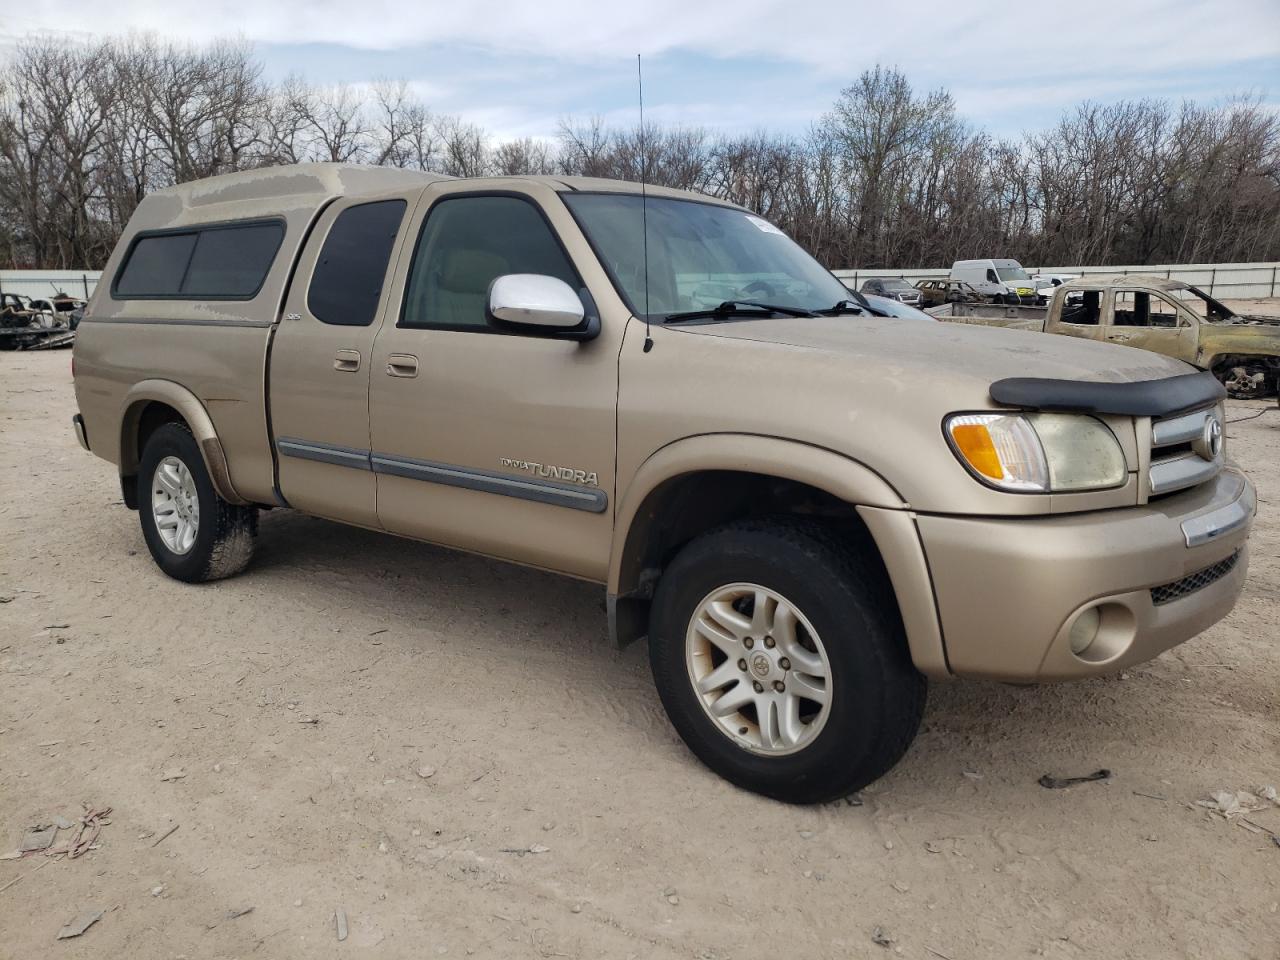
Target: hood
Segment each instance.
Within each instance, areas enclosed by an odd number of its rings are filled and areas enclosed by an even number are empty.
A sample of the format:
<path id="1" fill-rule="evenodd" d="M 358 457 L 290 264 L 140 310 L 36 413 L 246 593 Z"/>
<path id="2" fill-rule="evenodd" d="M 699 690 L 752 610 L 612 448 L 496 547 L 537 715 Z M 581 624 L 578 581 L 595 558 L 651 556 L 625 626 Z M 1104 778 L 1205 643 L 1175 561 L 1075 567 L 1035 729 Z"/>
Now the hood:
<path id="1" fill-rule="evenodd" d="M 839 317 L 758 319 L 652 327 L 653 349 L 647 352 L 628 342 L 620 356 L 618 416 L 620 477 L 668 443 L 700 435 L 737 434 L 779 438 L 835 452 L 868 467 L 887 481 L 912 508 L 927 512 L 992 515 L 1100 508 L 1096 499 L 1000 493 L 974 480 L 952 453 L 941 428 L 949 413 L 1000 408 L 989 396 L 992 383 L 1006 378 L 1031 377 L 1116 383 L 1161 379 L 1193 372 L 1192 366 L 1147 351 L 1048 334 L 968 325 L 848 315 Z M 1108 418 L 1129 452 L 1132 469 L 1137 470 L 1136 435 L 1125 417 Z"/>
<path id="2" fill-rule="evenodd" d="M 1269 325 L 1273 326 L 1280 325 L 1280 316 L 1274 315 L 1242 314 L 1234 314 L 1226 323 L 1226 325 Z"/>
<path id="3" fill-rule="evenodd" d="M 827 354 L 838 354 L 856 368 L 906 376 L 921 381 L 962 378 L 981 382 L 984 388 L 995 380 L 1011 377 L 1038 377 L 1115 383 L 1157 379 L 1191 372 L 1191 365 L 1147 351 L 1077 338 L 967 324 L 933 323 L 903 323 L 900 319 L 844 316 L 828 318 L 776 318 L 680 326 L 682 332 L 760 342 Z"/>

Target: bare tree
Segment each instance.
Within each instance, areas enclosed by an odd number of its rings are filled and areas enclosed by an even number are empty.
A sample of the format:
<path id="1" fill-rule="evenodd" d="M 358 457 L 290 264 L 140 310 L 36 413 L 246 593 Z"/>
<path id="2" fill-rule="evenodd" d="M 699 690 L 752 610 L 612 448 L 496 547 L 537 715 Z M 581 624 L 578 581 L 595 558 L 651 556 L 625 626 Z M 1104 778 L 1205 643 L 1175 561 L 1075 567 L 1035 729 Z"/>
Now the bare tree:
<path id="1" fill-rule="evenodd" d="M 600 117 L 561 120 L 555 139 L 520 138 L 494 144 L 485 130 L 461 117 L 433 112 L 404 81 L 381 80 L 368 87 L 313 87 L 298 76 L 270 85 L 248 45 L 224 42 L 194 48 L 137 37 L 86 44 L 37 39 L 23 43 L 0 69 L 0 263 L 28 266 L 99 266 L 146 193 L 181 181 L 264 165 L 314 161 L 363 162 L 464 176 L 546 174 L 614 177 L 698 190 L 728 199 L 779 223 L 818 258 L 834 267 L 941 265 L 969 255 L 1013 256 L 1029 263 L 1122 263 L 1274 259 L 1280 257 L 1280 116 L 1255 97 L 1213 106 L 1146 101 L 1080 105 L 1045 132 L 997 141 L 961 121 L 946 90 L 917 93 L 900 71 L 878 67 L 860 74 L 803 137 L 770 134 L 713 135 L 698 127 L 609 127 Z"/>

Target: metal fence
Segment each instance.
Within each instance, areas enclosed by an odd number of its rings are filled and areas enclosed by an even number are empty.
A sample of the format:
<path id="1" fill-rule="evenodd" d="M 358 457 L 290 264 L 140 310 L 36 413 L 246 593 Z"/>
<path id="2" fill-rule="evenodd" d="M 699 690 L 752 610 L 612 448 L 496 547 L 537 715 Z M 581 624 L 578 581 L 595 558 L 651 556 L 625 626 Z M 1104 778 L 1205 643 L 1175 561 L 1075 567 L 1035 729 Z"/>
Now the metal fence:
<path id="1" fill-rule="evenodd" d="M 1280 262 L 1258 263 L 1101 266 L 1025 266 L 1028 274 L 1051 273 L 1080 275 L 1101 274 L 1138 274 L 1176 279 L 1195 286 L 1220 299 L 1248 299 L 1280 296 Z M 874 277 L 897 277 L 910 281 L 946 278 L 950 268 L 940 267 L 928 269 L 837 269 L 832 272 L 848 286 L 856 288 L 865 280 Z"/>
<path id="2" fill-rule="evenodd" d="M 0 271 L 0 293 L 12 293 L 34 298 L 48 298 L 57 293 L 61 292 L 78 299 L 88 299 L 96 287 L 101 271 L 77 270 L 35 271 Z"/>
<path id="3" fill-rule="evenodd" d="M 1193 285 L 1218 298 L 1229 299 L 1280 297 L 1280 262 L 1261 263 L 1101 266 L 1027 266 L 1028 273 L 1099 274 L 1144 274 L 1176 279 Z M 0 271 L 0 292 L 16 293 L 31 297 L 47 297 L 60 291 L 72 296 L 87 299 L 94 291 L 101 271 L 65 270 L 61 271 Z M 898 277 L 911 281 L 946 278 L 949 267 L 917 269 L 837 269 L 832 272 L 849 286 L 856 289 L 865 280 L 874 277 Z"/>

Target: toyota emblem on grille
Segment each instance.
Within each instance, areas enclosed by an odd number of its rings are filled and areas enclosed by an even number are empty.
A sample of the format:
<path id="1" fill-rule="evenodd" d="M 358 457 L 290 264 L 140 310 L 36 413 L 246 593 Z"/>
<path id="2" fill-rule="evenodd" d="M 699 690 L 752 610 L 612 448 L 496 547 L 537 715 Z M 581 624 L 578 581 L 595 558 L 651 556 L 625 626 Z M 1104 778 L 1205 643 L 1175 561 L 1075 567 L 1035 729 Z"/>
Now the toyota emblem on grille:
<path id="1" fill-rule="evenodd" d="M 1216 416 L 1211 416 L 1206 419 L 1198 453 L 1206 460 L 1216 460 L 1221 453 L 1223 442 L 1223 431 L 1222 424 Z"/>

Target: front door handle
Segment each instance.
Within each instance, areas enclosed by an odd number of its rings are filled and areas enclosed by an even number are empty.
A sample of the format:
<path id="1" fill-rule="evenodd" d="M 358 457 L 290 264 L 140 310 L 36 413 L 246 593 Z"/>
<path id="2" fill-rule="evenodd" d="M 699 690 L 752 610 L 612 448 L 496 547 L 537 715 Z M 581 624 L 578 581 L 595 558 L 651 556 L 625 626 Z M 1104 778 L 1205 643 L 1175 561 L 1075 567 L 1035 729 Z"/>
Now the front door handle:
<path id="1" fill-rule="evenodd" d="M 418 359 L 415 355 L 403 354 L 390 354 L 387 359 L 386 371 L 389 376 L 412 378 L 417 376 L 418 370 Z"/>
<path id="2" fill-rule="evenodd" d="M 1131 335 L 1125 334 L 1112 334 L 1110 337 L 1111 340 L 1116 341 L 1127 341 L 1132 339 Z"/>
<path id="3" fill-rule="evenodd" d="M 343 372 L 355 372 L 359 370 L 361 361 L 361 356 L 359 351 L 351 349 L 340 349 L 335 355 L 333 366 L 335 370 Z"/>

